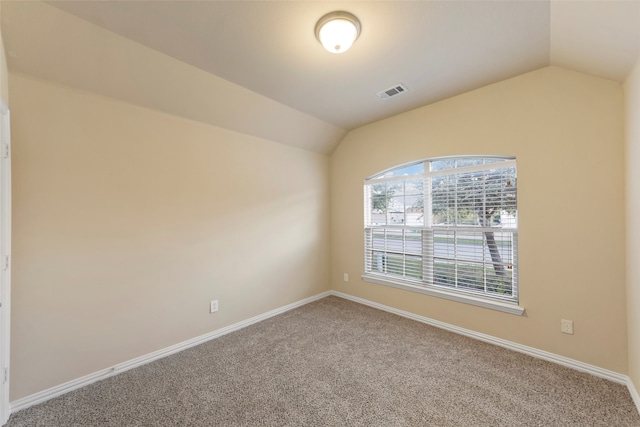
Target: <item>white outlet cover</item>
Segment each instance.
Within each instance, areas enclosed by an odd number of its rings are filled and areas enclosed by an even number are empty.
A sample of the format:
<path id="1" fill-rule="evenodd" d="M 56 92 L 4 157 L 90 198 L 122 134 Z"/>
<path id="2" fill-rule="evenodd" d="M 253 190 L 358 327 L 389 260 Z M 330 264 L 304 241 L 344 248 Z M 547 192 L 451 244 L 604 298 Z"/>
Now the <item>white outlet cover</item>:
<path id="1" fill-rule="evenodd" d="M 573 334 L 573 321 L 569 320 L 562 319 L 561 322 L 561 332 L 568 334 Z"/>
<path id="2" fill-rule="evenodd" d="M 218 311 L 218 300 L 212 300 L 210 304 L 210 313 L 213 313 Z"/>

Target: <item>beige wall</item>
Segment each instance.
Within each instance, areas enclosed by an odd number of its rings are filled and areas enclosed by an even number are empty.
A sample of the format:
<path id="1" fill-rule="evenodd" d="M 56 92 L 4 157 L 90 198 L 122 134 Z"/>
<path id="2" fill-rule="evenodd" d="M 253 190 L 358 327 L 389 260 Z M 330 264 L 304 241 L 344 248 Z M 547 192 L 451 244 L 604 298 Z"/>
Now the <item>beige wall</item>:
<path id="1" fill-rule="evenodd" d="M 333 289 L 459 326 L 568 357 L 621 373 L 627 372 L 625 277 L 623 119 L 623 95 L 621 84 L 555 67 L 548 67 L 354 130 L 347 135 L 331 158 L 332 264 L 332 285 Z M 517 155 L 519 182 L 519 234 L 520 300 L 526 311 L 522 317 L 365 282 L 360 279 L 363 269 L 363 178 L 402 163 L 423 158 L 463 154 Z M 560 318 L 575 321 L 575 336 L 560 333 Z M 342 275 L 350 273 L 351 280 L 344 283 Z"/>
<path id="2" fill-rule="evenodd" d="M 310 152 L 161 113 L 13 73 L 10 77 L 13 149 L 13 265 L 11 401 L 79 377 L 328 290 L 329 240 L 329 158 Z M 208 313 L 210 299 L 219 299 L 220 311 L 213 315 Z"/>
<path id="3" fill-rule="evenodd" d="M 1 31 L 0 32 L 0 99 L 1 99 L 8 103 L 8 74 L 6 56 Z M 2 6 L 0 3 L 0 17 L 1 15 L 1 10 Z"/>
<path id="4" fill-rule="evenodd" d="M 19 53 L 10 59 L 11 71 L 34 75 L 45 80 L 106 96 L 144 107 L 296 147 L 306 149 L 328 155 L 347 132 L 342 129 L 160 52 L 81 19 L 47 3 L 32 1 L 4 1 L 2 6 L 7 22 L 4 29 L 7 41 L 11 40 L 11 49 Z"/>
<path id="5" fill-rule="evenodd" d="M 627 311 L 628 333 L 628 355 L 629 363 L 628 374 L 635 386 L 636 390 L 640 391 L 640 166 L 640 58 L 624 86 L 625 93 L 626 119 L 625 123 L 626 137 L 626 152 L 627 224 Z"/>
<path id="6" fill-rule="evenodd" d="M 329 160 L 323 156 L 15 74 L 11 76 L 14 199 L 13 224 L 12 373 L 11 396 L 14 400 L 329 289 Z M 627 317 L 625 298 L 623 92 L 620 84 L 551 66 L 352 131 L 331 157 L 331 288 L 623 373 L 628 370 L 637 387 L 640 382 L 640 322 L 634 302 L 640 300 L 640 274 L 628 261 L 629 349 L 627 354 Z M 519 177 L 521 302 L 527 312 L 521 317 L 360 281 L 363 266 L 362 187 L 364 177 L 397 164 L 422 158 L 458 154 L 517 155 Z M 639 66 L 625 86 L 628 117 L 638 117 Z M 627 121 L 627 165 L 640 161 L 637 122 Z M 628 186 L 628 211 L 638 216 L 640 193 Z M 559 318 L 573 319 L 576 333 L 572 337 L 559 333 Z M 210 316 L 207 302 L 219 298 L 221 312 Z M 640 253 L 629 238 L 628 260 Z M 627 167 L 627 182 L 638 182 L 631 167 Z M 630 233 L 638 233 L 639 225 L 629 222 Z M 351 274 L 350 283 L 341 280 L 344 272 Z"/>

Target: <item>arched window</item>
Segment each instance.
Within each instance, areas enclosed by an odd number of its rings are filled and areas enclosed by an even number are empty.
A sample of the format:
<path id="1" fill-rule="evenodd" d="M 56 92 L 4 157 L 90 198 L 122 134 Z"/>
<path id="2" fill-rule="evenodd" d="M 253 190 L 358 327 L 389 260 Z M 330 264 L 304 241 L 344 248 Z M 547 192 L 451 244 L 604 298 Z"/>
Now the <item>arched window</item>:
<path id="1" fill-rule="evenodd" d="M 517 255 L 518 228 L 516 159 L 512 157 L 490 157 L 467 156 L 426 159 L 399 166 L 365 179 L 365 280 L 520 314 L 524 310 L 518 306 Z"/>

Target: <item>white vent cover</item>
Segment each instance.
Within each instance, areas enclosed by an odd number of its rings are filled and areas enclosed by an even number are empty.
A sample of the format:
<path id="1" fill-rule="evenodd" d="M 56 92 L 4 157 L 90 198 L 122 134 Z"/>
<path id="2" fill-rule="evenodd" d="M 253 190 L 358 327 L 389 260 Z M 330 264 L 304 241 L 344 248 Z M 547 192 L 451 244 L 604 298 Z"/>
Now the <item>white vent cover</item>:
<path id="1" fill-rule="evenodd" d="M 379 92 L 376 94 L 380 99 L 385 100 L 398 95 L 404 93 L 408 91 L 408 88 L 401 83 L 399 83 L 399 84 Z"/>

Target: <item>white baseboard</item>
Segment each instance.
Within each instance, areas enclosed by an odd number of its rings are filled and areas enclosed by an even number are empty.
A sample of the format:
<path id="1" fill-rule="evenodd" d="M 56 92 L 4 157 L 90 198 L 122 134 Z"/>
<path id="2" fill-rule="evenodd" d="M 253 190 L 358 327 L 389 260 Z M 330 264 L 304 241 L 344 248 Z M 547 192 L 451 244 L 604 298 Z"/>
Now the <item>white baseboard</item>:
<path id="1" fill-rule="evenodd" d="M 555 363 L 627 386 L 634 402 L 640 413 L 640 396 L 633 383 L 627 375 L 622 374 L 562 356 L 449 324 L 351 295 L 336 291 L 327 291 L 237 323 L 174 345 L 93 373 L 20 399 L 10 403 L 10 414 L 40 403 L 114 375 L 222 336 L 261 321 L 328 296 L 332 295 L 385 311 L 456 333 Z"/>
<path id="2" fill-rule="evenodd" d="M 628 376 L 626 385 L 638 411 L 640 414 L 640 396 L 634 384 Z"/>
<path id="3" fill-rule="evenodd" d="M 331 295 L 330 291 L 322 293 L 287 305 L 253 317 L 248 319 L 211 332 L 177 344 L 130 360 L 116 365 L 110 368 L 104 369 L 25 397 L 10 403 L 10 414 L 54 398 L 74 390 L 153 361 L 203 343 L 291 310 Z"/>
<path id="4" fill-rule="evenodd" d="M 621 384 L 628 385 L 630 382 L 629 378 L 625 375 L 552 353 L 506 340 L 453 325 L 375 302 L 336 291 L 331 291 L 332 295 L 395 314 L 452 332 L 509 349 L 558 364 Z M 635 405 L 638 406 L 638 400 Z"/>

